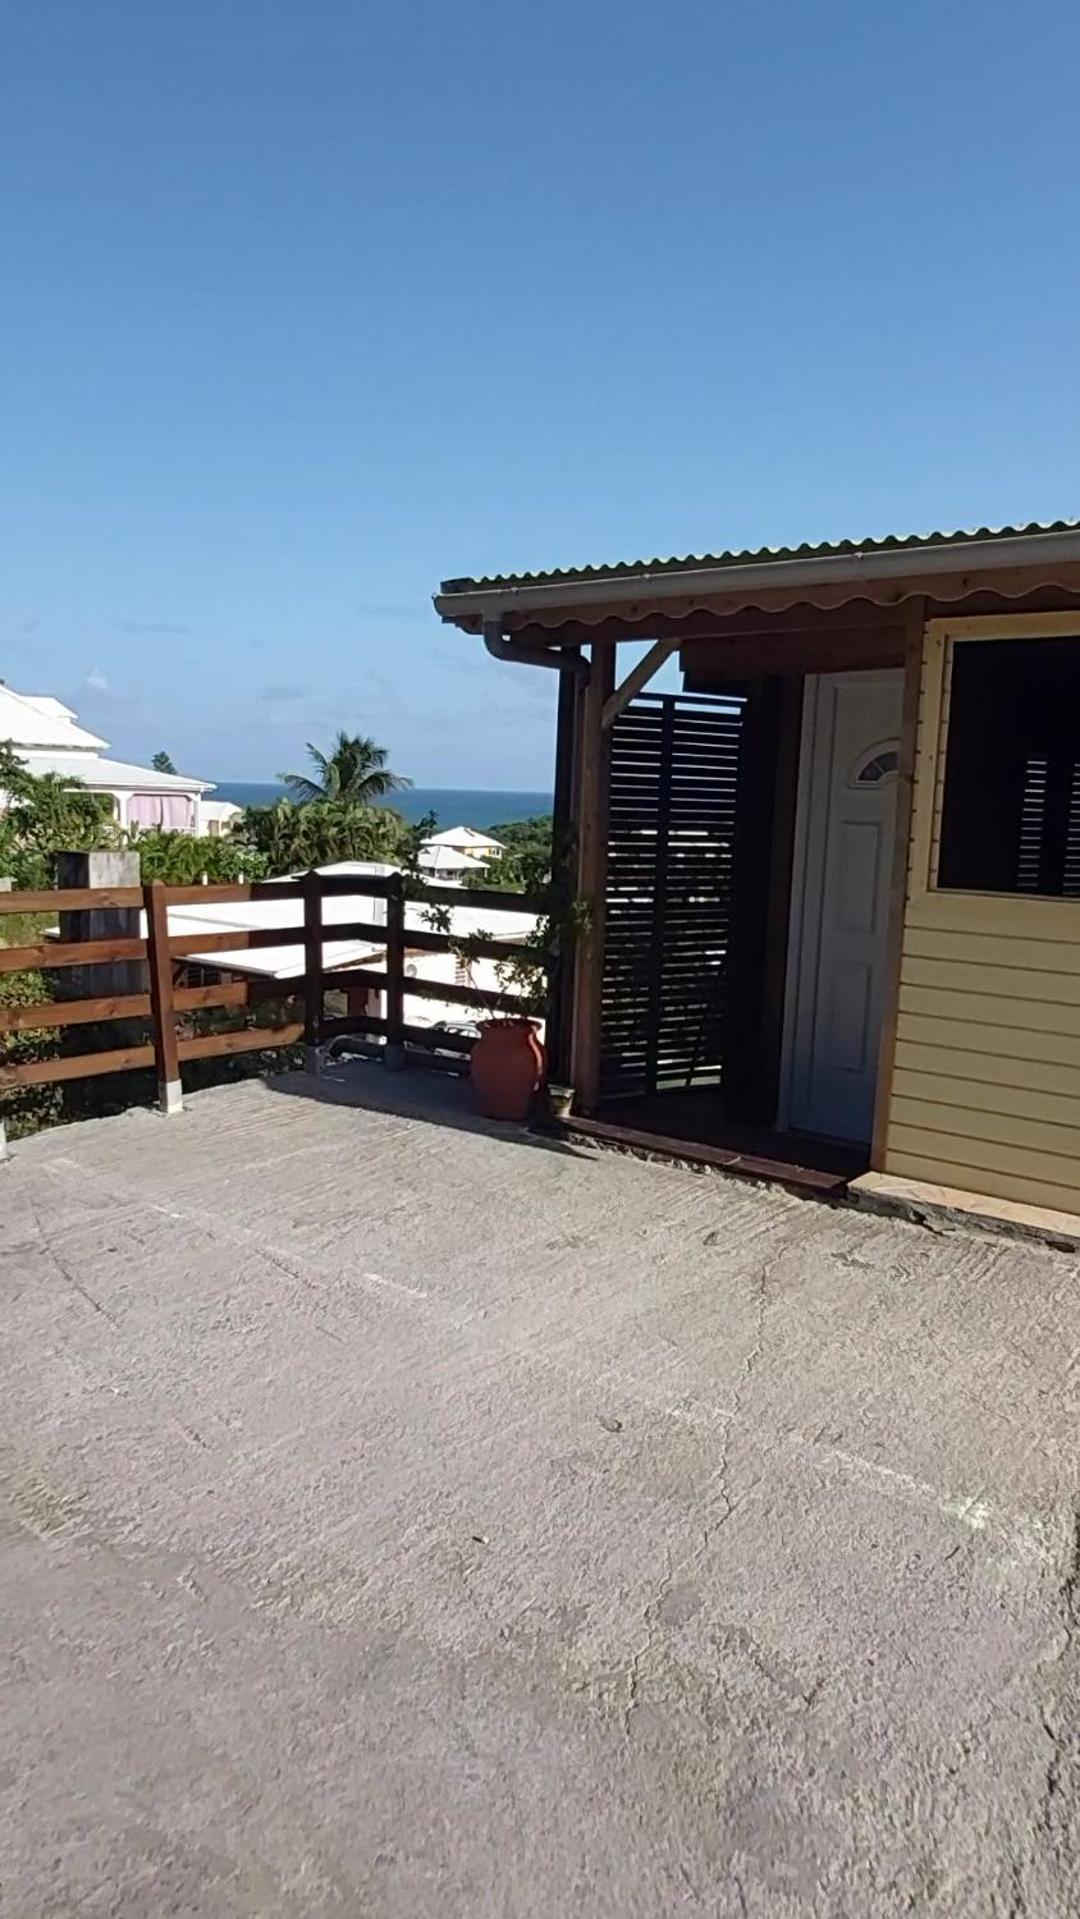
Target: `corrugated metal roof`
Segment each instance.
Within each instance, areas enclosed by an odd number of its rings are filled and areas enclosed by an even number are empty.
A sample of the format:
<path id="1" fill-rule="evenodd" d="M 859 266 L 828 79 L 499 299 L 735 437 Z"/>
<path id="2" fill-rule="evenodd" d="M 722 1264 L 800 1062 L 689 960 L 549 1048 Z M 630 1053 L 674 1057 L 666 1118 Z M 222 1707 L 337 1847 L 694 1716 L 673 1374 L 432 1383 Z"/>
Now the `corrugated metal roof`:
<path id="1" fill-rule="evenodd" d="M 1080 519 L 1061 519 L 1051 522 L 1031 522 L 1027 524 L 868 538 L 740 550 L 727 550 L 714 554 L 649 559 L 524 573 L 453 579 L 442 582 L 441 593 L 449 595 L 490 589 L 580 583 L 704 569 L 745 566 L 797 560 L 839 558 L 850 555 L 922 550 L 1080 530 Z"/>
<path id="2" fill-rule="evenodd" d="M 118 761 L 90 752 L 56 752 L 28 747 L 17 749 L 17 755 L 32 775 L 49 775 L 78 780 L 89 789 L 126 789 L 180 793 L 196 793 L 213 790 L 212 783 L 188 776 L 162 774 L 155 769 Z"/>

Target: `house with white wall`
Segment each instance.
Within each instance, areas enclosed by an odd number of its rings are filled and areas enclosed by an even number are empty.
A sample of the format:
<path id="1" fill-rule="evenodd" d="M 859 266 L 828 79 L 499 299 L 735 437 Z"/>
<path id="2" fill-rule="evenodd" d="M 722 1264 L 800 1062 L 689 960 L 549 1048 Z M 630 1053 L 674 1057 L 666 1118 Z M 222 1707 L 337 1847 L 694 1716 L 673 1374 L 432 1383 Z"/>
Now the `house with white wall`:
<path id="1" fill-rule="evenodd" d="M 506 850 L 502 842 L 469 826 L 461 825 L 441 831 L 422 842 L 416 863 L 424 876 L 433 881 L 457 884 L 482 871 L 500 854 Z"/>
<path id="2" fill-rule="evenodd" d="M 155 826 L 197 834 L 207 829 L 202 817 L 203 796 L 213 791 L 213 783 L 187 775 L 163 773 L 151 768 L 108 757 L 108 742 L 81 726 L 74 711 L 50 695 L 18 693 L 0 682 L 0 742 L 9 743 L 30 774 L 77 781 L 90 791 L 110 795 L 117 824 L 122 828 Z"/>

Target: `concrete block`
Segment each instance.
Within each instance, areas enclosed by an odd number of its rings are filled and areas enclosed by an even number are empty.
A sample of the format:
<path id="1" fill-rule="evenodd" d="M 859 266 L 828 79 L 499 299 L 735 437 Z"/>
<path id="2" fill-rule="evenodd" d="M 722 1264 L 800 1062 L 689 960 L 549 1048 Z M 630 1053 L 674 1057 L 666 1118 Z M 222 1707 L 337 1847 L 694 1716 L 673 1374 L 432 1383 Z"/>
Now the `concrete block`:
<path id="1" fill-rule="evenodd" d="M 158 1083 L 158 1110 L 162 1117 L 175 1117 L 183 1112 L 182 1082 L 178 1079 Z"/>

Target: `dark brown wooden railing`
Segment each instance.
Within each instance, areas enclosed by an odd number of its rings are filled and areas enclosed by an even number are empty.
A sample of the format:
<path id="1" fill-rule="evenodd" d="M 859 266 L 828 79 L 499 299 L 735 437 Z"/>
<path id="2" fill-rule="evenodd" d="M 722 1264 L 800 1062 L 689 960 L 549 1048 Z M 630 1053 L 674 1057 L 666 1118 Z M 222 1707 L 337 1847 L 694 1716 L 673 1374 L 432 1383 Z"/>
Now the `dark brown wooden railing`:
<path id="1" fill-rule="evenodd" d="M 305 1044 L 313 1061 L 325 1040 L 348 1033 L 379 1038 L 399 1056 L 406 1044 L 464 1054 L 473 1045 L 470 1036 L 409 1023 L 406 999 L 434 1000 L 485 1012 L 508 1005 L 508 995 L 455 982 L 414 979 L 405 973 L 408 952 L 433 952 L 510 961 L 536 957 L 525 941 L 471 937 L 406 925 L 406 899 L 440 910 L 465 906 L 538 915 L 544 903 L 523 894 L 404 883 L 402 876 L 321 875 L 315 871 L 302 878 L 241 884 L 171 887 L 155 881 L 144 886 L 0 892 L 0 937 L 4 918 L 108 909 L 145 913 L 145 936 L 80 940 L 41 938 L 21 947 L 0 946 L 0 974 L 124 963 L 146 963 L 148 990 L 23 1005 L 0 1005 L 0 1035 L 120 1021 L 149 1023 L 146 1042 L 0 1066 L 0 1094 L 18 1088 L 154 1067 L 164 1107 L 175 1111 L 184 1062 Z M 170 907 L 294 899 L 304 901 L 302 924 L 211 933 L 169 930 Z M 176 972 L 188 955 L 215 955 L 226 972 L 230 953 L 287 946 L 303 949 L 303 971 L 287 979 L 257 979 L 192 986 L 177 984 Z M 202 1033 L 178 1032 L 178 1016 L 217 1009 L 250 1010 L 271 1001 L 287 1015 L 276 1024 Z M 386 922 L 324 923 L 323 901 L 349 895 L 386 900 Z M 324 966 L 324 943 L 366 939 L 385 956 L 385 968 Z M 361 987 L 384 995 L 384 1013 L 325 1014 L 325 995 Z"/>

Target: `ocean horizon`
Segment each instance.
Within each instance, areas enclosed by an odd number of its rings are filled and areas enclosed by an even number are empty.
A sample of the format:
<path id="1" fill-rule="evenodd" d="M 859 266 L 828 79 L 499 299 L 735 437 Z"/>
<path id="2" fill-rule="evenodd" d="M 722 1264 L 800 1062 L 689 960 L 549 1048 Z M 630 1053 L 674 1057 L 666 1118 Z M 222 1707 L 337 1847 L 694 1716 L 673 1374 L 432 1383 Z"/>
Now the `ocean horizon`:
<path id="1" fill-rule="evenodd" d="M 550 814 L 553 804 L 551 791 L 534 790 L 440 789 L 413 787 L 389 796 L 385 803 L 394 807 L 412 824 L 430 812 L 436 815 L 437 826 L 441 831 L 461 824 L 488 831 L 494 825 Z M 280 782 L 241 782 L 219 781 L 211 797 L 243 806 L 267 806 L 288 795 L 287 790 Z"/>

